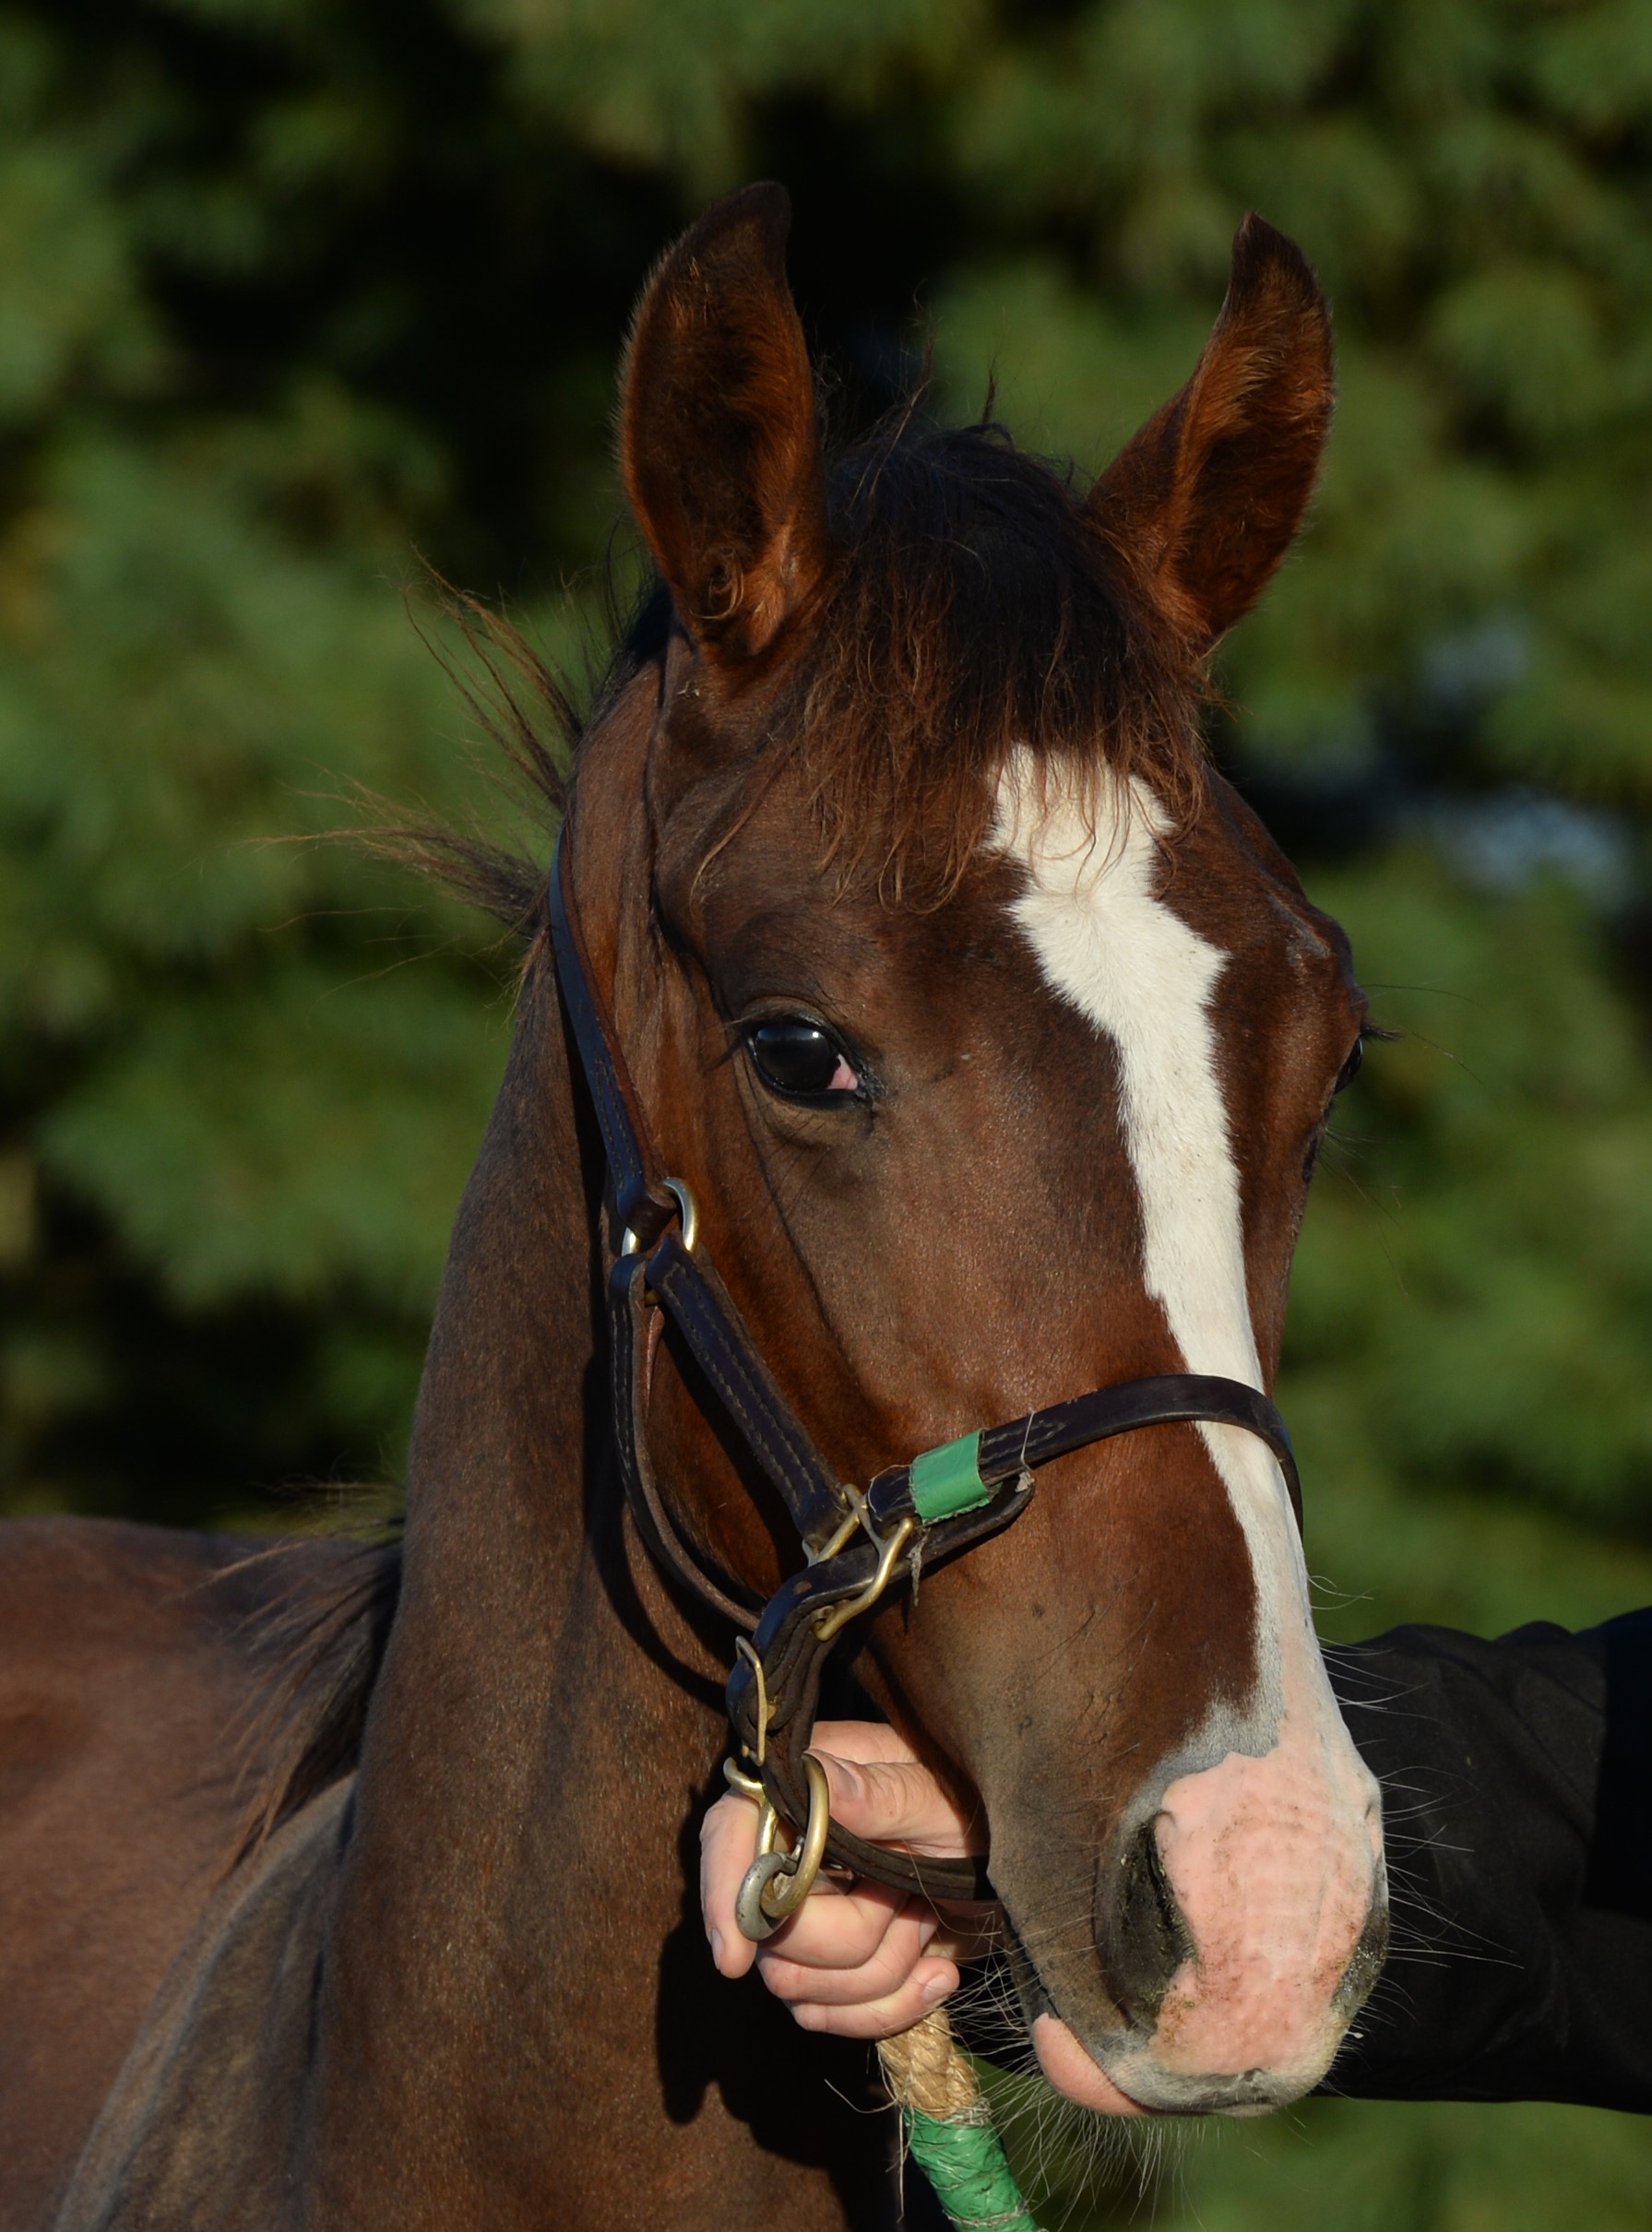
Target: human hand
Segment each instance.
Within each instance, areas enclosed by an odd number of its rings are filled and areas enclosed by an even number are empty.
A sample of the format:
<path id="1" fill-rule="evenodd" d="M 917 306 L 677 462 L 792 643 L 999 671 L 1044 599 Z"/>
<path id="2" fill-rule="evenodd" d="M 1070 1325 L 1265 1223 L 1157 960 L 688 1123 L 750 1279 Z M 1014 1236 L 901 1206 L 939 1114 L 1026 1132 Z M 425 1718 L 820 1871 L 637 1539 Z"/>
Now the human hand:
<path id="1" fill-rule="evenodd" d="M 932 1905 L 874 1883 L 860 1882 L 848 1889 L 823 1876 L 799 1912 L 759 1947 L 742 1936 L 734 1914 L 736 1894 L 755 1852 L 758 1811 L 750 1799 L 733 1792 L 714 1803 L 701 1828 L 702 1911 L 715 1963 L 721 1975 L 738 1978 L 755 1963 L 765 1983 L 802 2027 L 865 2040 L 890 2036 L 906 2029 L 958 1986 L 957 1958 L 967 1948 Z M 934 1856 L 957 1857 L 983 1848 L 974 1828 L 893 1729 L 883 1723 L 821 1721 L 809 1748 L 826 1769 L 834 1822 L 871 1841 Z"/>

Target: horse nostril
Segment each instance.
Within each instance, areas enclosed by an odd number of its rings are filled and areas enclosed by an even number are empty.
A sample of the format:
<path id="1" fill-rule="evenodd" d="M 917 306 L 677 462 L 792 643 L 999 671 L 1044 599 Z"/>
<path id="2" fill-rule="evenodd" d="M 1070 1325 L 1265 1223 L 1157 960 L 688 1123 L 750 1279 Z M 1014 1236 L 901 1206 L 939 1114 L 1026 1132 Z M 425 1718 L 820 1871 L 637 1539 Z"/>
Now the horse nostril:
<path id="1" fill-rule="evenodd" d="M 1194 1941 L 1165 1870 L 1158 1839 L 1156 1817 L 1148 1817 L 1126 1841 L 1112 1871 L 1112 1897 L 1103 1899 L 1096 1933 L 1109 1986 L 1116 2003 L 1133 2023 L 1149 2029 L 1157 2019 L 1166 1988 L 1178 1968 L 1194 1955 Z"/>

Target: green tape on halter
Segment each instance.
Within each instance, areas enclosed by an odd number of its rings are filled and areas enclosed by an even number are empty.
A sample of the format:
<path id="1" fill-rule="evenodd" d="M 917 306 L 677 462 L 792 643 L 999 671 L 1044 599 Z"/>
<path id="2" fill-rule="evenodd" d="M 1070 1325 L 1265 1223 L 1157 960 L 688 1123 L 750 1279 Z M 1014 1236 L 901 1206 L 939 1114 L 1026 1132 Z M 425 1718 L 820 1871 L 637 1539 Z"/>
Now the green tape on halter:
<path id="1" fill-rule="evenodd" d="M 982 1479 L 979 1468 L 980 1430 L 928 1451 L 914 1459 L 909 1468 L 911 1499 L 917 1514 L 927 1525 L 978 1507 L 989 1501 L 993 1491 Z"/>
<path id="2" fill-rule="evenodd" d="M 942 2121 L 909 2107 L 904 2113 L 910 2155 L 921 2166 L 952 2225 L 961 2232 L 991 2227 L 992 2232 L 1037 2232 L 1035 2222 L 1020 2192 L 994 2127 L 985 2117 Z"/>

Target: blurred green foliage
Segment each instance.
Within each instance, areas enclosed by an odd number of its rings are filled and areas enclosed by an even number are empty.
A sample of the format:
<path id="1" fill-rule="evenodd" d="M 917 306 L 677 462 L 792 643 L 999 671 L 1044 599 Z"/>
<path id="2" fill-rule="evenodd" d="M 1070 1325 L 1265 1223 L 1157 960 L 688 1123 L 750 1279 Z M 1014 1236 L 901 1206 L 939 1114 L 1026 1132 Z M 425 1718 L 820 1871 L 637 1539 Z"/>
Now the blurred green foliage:
<path id="1" fill-rule="evenodd" d="M 792 272 L 844 425 L 861 424 L 909 386 L 932 324 L 940 403 L 971 414 L 988 382 L 1017 434 L 1093 468 L 1187 373 L 1219 298 L 1234 221 L 1252 204 L 1301 238 L 1336 299 L 1344 402 L 1316 523 L 1300 555 L 1230 647 L 1217 748 L 1352 933 L 1378 1020 L 1396 1028 L 1346 1102 L 1303 1236 L 1284 1398 L 1305 1454 L 1313 1561 L 1353 1599 L 1327 1598 L 1326 1632 L 1352 1636 L 1402 1617 L 1588 1620 L 1652 1594 L 1652 11 L 1634 0 L 10 0 L 0 32 L 0 1502 L 186 1518 L 269 1515 L 274 1485 L 395 1473 L 443 1245 L 508 1035 L 510 958 L 489 928 L 322 835 L 364 794 L 493 817 L 461 704 L 403 605 L 423 566 L 512 603 L 555 654 L 575 655 L 617 506 L 606 446 L 613 358 L 648 260 L 706 198 L 751 174 L 786 177 L 798 202 Z M 1639 2225 L 1652 2190 L 1652 2149 L 1635 2125 L 1563 2111 L 1316 2107 L 1147 2177 L 1160 2224 L 1447 2228 Z"/>

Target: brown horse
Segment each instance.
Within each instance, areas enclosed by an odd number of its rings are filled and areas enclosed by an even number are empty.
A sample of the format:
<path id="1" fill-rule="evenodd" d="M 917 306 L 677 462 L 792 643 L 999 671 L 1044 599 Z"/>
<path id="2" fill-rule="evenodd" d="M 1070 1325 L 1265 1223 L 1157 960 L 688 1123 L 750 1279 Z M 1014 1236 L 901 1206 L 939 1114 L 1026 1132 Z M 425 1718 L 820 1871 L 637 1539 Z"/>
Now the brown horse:
<path id="1" fill-rule="evenodd" d="M 1254 219 L 1237 235 L 1230 296 L 1194 375 L 1084 497 L 989 427 L 936 434 L 906 423 L 829 462 L 782 259 L 786 199 L 767 186 L 721 204 L 667 255 L 642 300 L 624 375 L 622 463 L 661 580 L 580 743 L 564 837 L 592 972 L 660 1150 L 698 1197 L 700 1238 L 802 1422 L 847 1482 L 975 1427 L 1116 1382 L 1189 1371 L 1269 1386 L 1298 1221 L 1333 1091 L 1357 1053 L 1363 1010 L 1343 940 L 1197 745 L 1203 659 L 1265 587 L 1301 523 L 1329 424 L 1332 361 L 1324 299 L 1294 246 Z M 417 1417 L 400 1569 L 338 1549 L 238 1566 L 233 1548 L 65 1522 L 16 1527 L 0 1565 L 0 2226 L 18 2227 L 715 2226 L 886 2221 L 891 2135 L 866 2106 L 864 2056 L 798 2034 L 758 1989 L 716 1978 L 693 1914 L 689 1853 L 727 1739 L 719 1696 L 733 1636 L 660 1574 L 618 1490 L 604 1288 L 618 1237 L 590 1103 L 569 1046 L 540 887 L 508 1074 L 458 1222 Z M 1021 1949 L 1026 2012 L 1050 2076 L 1079 2098 L 1114 2084 L 1148 2109 L 1257 2111 L 1314 2085 L 1376 1972 L 1385 1912 L 1378 1799 L 1325 1684 L 1286 1482 L 1266 1442 L 1234 1425 L 1176 1423 L 1123 1435 L 1051 1462 L 1016 1526 L 926 1572 L 862 1623 L 859 1675 L 888 1716 L 989 1825 L 991 1878 Z M 786 1513 L 673 1330 L 653 1357 L 643 1420 L 673 1527 L 731 1593 L 762 1597 L 802 1561 Z M 276 1598 L 322 1637 L 256 1758 L 275 1825 L 224 1872 L 241 1803 L 228 1764 L 267 1669 Z"/>

